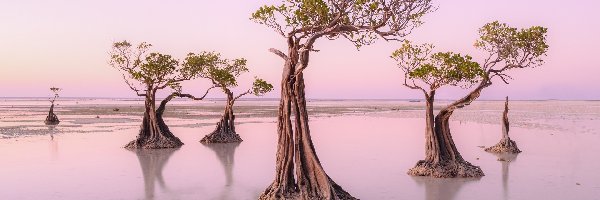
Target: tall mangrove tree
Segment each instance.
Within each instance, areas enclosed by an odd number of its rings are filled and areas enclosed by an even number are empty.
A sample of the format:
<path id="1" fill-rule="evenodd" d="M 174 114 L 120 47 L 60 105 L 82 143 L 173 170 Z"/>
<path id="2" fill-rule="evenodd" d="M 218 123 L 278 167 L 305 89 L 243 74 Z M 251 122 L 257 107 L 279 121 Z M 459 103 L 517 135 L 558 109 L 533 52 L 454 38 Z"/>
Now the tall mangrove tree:
<path id="1" fill-rule="evenodd" d="M 405 86 L 422 91 L 427 99 L 432 102 L 434 94 L 427 91 L 423 87 L 416 84 L 413 80 L 418 79 L 430 86 L 440 85 L 431 77 L 442 76 L 461 77 L 472 73 L 464 73 L 466 68 L 456 65 L 455 68 L 461 73 L 439 71 L 439 66 L 450 64 L 462 60 L 470 62 L 466 66 L 471 66 L 478 76 L 467 77 L 468 85 L 473 84 L 469 93 L 457 100 L 442 108 L 433 119 L 431 109 L 427 108 L 426 119 L 426 159 L 418 162 L 414 168 L 410 169 L 408 173 L 412 175 L 442 177 L 476 177 L 483 176 L 481 169 L 464 160 L 458 151 L 453 141 L 450 130 L 449 121 L 451 116 L 455 110 L 468 105 L 479 97 L 483 89 L 492 85 L 492 80 L 498 79 L 507 84 L 512 77 L 507 73 L 515 69 L 532 68 L 543 65 L 543 58 L 546 54 L 548 47 L 546 40 L 547 29 L 539 26 L 521 29 L 513 28 L 506 24 L 495 21 L 484 25 L 479 31 L 479 37 L 474 46 L 487 54 L 481 64 L 471 63 L 471 57 L 455 56 L 437 61 L 438 53 L 431 54 L 431 45 L 413 45 L 406 43 L 401 48 L 394 52 L 392 57 L 398 61 L 399 65 L 405 72 Z M 451 55 L 455 53 L 445 53 Z M 452 81 L 447 83 L 452 85 Z"/>
<path id="2" fill-rule="evenodd" d="M 282 4 L 277 6 L 271 5 L 263 6 L 253 13 L 251 19 L 256 22 L 273 29 L 286 40 L 288 48 L 286 52 L 274 49 L 269 50 L 283 59 L 284 63 L 282 70 L 281 89 L 281 96 L 278 114 L 278 143 L 276 157 L 276 170 L 275 179 L 269 187 L 261 194 L 260 199 L 355 199 L 345 191 L 329 177 L 323 168 L 318 158 L 311 138 L 306 105 L 305 88 L 303 72 L 308 66 L 310 53 L 316 51 L 315 42 L 323 37 L 332 40 L 342 37 L 347 39 L 358 48 L 362 46 L 372 44 L 378 37 L 387 40 L 398 40 L 410 33 L 413 28 L 421 24 L 420 18 L 432 10 L 431 0 L 282 0 Z"/>

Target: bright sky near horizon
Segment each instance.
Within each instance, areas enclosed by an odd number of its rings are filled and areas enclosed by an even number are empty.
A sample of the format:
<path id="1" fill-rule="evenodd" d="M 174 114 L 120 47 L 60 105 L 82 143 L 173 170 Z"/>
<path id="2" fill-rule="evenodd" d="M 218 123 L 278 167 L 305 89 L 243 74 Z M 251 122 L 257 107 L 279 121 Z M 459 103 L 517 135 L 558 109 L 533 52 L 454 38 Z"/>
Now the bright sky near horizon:
<path id="1" fill-rule="evenodd" d="M 285 40 L 269 28 L 249 20 L 250 14 L 263 4 L 279 4 L 277 0 L 254 1 L 242 0 L 211 1 L 203 0 L 162 1 L 158 0 L 115 0 L 93 1 L 58 0 L 54 1 L 32 0 L 3 0 L 0 4 L 0 97 L 37 97 L 50 96 L 49 86 L 63 87 L 62 96 L 75 97 L 136 97 L 124 83 L 119 72 L 108 65 L 108 52 L 113 42 L 127 39 L 135 43 L 145 41 L 154 44 L 153 50 L 183 58 L 187 52 L 216 51 L 229 58 L 243 57 L 248 59 L 251 72 L 240 81 L 240 89 L 250 85 L 253 76 L 259 76 L 272 83 L 277 88 L 266 97 L 278 97 L 282 60 L 268 52 L 267 48 L 285 49 Z M 438 10 L 424 17 L 424 25 L 414 30 L 408 39 L 421 43 L 427 42 L 435 44 L 438 51 L 451 51 L 472 55 L 480 62 L 482 53 L 474 48 L 473 44 L 477 37 L 477 29 L 488 22 L 498 20 L 516 27 L 543 26 L 549 29 L 548 38 L 549 50 L 545 65 L 538 68 L 511 71 L 514 79 L 508 86 L 499 81 L 483 92 L 482 99 L 500 99 L 508 95 L 513 99 L 600 99 L 600 84 L 597 80 L 600 69 L 599 62 L 595 61 L 600 45 L 600 2 L 592 0 L 558 1 L 538 0 L 516 0 L 494 1 L 468 0 L 439 0 L 434 2 Z M 422 98 L 422 94 L 402 86 L 403 77 L 402 72 L 389 57 L 392 51 L 399 47 L 399 43 L 380 40 L 375 44 L 357 51 L 351 43 L 345 40 L 329 41 L 323 38 L 315 45 L 321 52 L 313 53 L 305 76 L 308 98 L 397 99 Z M 438 98 L 452 99 L 463 96 L 467 91 L 442 87 L 438 92 Z M 189 92 L 199 94 L 207 87 L 208 82 L 194 81 L 184 85 Z M 221 92 L 212 92 L 211 97 L 222 97 Z"/>

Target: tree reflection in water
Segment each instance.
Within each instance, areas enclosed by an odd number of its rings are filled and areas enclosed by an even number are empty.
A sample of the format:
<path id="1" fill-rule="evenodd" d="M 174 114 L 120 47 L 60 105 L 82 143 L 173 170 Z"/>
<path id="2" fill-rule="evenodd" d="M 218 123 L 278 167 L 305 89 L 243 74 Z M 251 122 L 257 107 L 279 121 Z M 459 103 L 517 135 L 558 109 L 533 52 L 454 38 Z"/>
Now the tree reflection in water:
<path id="1" fill-rule="evenodd" d="M 210 144 L 204 144 L 205 146 L 214 151 L 222 166 L 224 170 L 226 180 L 224 189 L 220 195 L 217 199 L 221 199 L 225 200 L 234 198 L 230 198 L 231 194 L 231 187 L 230 187 L 233 183 L 233 172 L 235 152 L 236 148 L 238 147 L 240 143 L 212 143 Z"/>
<path id="2" fill-rule="evenodd" d="M 456 195 L 465 184 L 472 182 L 476 182 L 480 180 L 480 178 L 435 178 L 431 177 L 411 176 L 416 183 L 420 185 L 425 185 L 425 200 L 439 200 L 443 199 L 450 200 L 456 199 Z"/>
<path id="3" fill-rule="evenodd" d="M 508 184 L 509 170 L 509 166 L 511 162 L 515 162 L 518 156 L 518 154 L 508 153 L 492 153 L 498 157 L 498 161 L 500 161 L 502 166 L 502 173 L 503 193 L 503 199 L 509 199 L 508 194 Z"/>
<path id="4" fill-rule="evenodd" d="M 136 153 L 140 163 L 144 180 L 145 196 L 146 199 L 154 199 L 155 193 L 155 183 L 156 181 L 162 190 L 168 191 L 168 187 L 167 187 L 162 173 L 164 168 L 175 151 L 180 150 L 177 148 L 169 148 L 167 149 L 132 149 L 131 151 Z"/>

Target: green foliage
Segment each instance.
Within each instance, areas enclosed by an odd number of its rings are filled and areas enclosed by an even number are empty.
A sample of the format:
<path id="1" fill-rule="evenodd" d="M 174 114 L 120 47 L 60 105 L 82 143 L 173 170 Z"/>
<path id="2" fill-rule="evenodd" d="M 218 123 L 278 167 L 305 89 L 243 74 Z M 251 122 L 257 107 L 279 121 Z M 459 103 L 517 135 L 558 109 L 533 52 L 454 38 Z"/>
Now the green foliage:
<path id="1" fill-rule="evenodd" d="M 196 78 L 201 70 L 196 66 L 181 66 L 178 60 L 169 55 L 158 53 L 148 53 L 149 48 L 153 45 L 143 42 L 134 48 L 132 44 L 127 41 L 123 41 L 114 43 L 110 55 L 110 59 L 109 63 L 115 68 L 122 72 L 124 80 L 133 91 L 146 91 L 170 87 L 174 89 L 180 89 L 179 82 Z M 203 67 L 201 64 L 199 67 Z"/>
<path id="2" fill-rule="evenodd" d="M 445 52 L 431 53 L 434 46 L 430 44 L 412 45 L 409 41 L 405 41 L 401 48 L 392 53 L 392 58 L 398 61 L 398 65 L 405 73 L 405 79 L 418 80 L 428 85 L 430 90 L 434 90 L 446 85 L 469 87 L 480 80 L 485 76 L 485 72 L 478 63 L 473 61 L 471 56 L 450 52 Z"/>
<path id="3" fill-rule="evenodd" d="M 253 13 L 251 19 L 259 23 L 264 24 L 275 23 L 276 15 L 281 15 L 285 23 L 285 26 L 290 28 L 306 26 L 313 26 L 324 25 L 331 21 L 332 17 L 329 5 L 322 0 L 289 0 L 278 6 L 272 6 L 274 5 L 260 7 L 258 10 Z"/>
<path id="4" fill-rule="evenodd" d="M 235 59 L 231 60 L 222 58 L 220 54 L 213 52 L 202 52 L 198 54 L 189 53 L 183 64 L 184 68 L 193 68 L 194 70 L 198 70 L 199 77 L 210 79 L 217 87 L 222 87 L 225 92 L 229 92 L 229 88 L 238 86 L 237 78 L 244 73 L 249 71 L 247 67 L 247 60 L 243 58 Z M 257 96 L 261 96 L 269 92 L 273 89 L 272 85 L 261 79 L 255 77 L 255 81 L 251 90 L 238 96 L 238 98 L 246 94 L 251 93 Z"/>
<path id="5" fill-rule="evenodd" d="M 505 23 L 496 21 L 485 24 L 479 31 L 480 38 L 475 43 L 475 47 L 488 52 L 496 56 L 497 62 L 502 61 L 508 65 L 521 66 L 521 67 L 528 66 L 534 67 L 543 64 L 543 60 L 540 56 L 545 56 L 549 47 L 546 42 L 547 28 L 539 26 L 533 26 L 529 28 L 519 29 L 511 27 Z"/>
<path id="6" fill-rule="evenodd" d="M 151 83 L 155 81 L 160 81 L 165 80 L 166 77 L 175 73 L 179 64 L 177 60 L 168 55 L 157 53 L 150 53 L 144 60 L 140 62 L 139 69 L 140 70 L 132 71 L 132 76 L 134 79 L 142 81 L 146 83 Z"/>
<path id="7" fill-rule="evenodd" d="M 488 81 L 497 76 L 501 78 L 505 83 L 511 78 L 506 72 L 512 69 L 519 68 L 535 67 L 543 64 L 543 59 L 549 47 L 546 42 L 547 28 L 538 26 L 522 29 L 513 28 L 506 24 L 495 21 L 484 25 L 479 31 L 480 38 L 475 42 L 475 47 L 483 50 L 489 53 L 482 65 L 472 61 L 471 57 L 467 55 L 463 56 L 452 52 L 438 53 L 432 53 L 433 45 L 428 44 L 418 45 L 413 45 L 409 41 L 405 41 L 399 49 L 393 52 L 391 57 L 397 61 L 399 66 L 405 73 L 405 79 L 413 80 L 412 86 L 405 81 L 406 86 L 419 89 L 414 80 L 419 80 L 430 86 L 430 89 L 434 90 L 444 85 L 454 85 L 465 84 L 462 86 L 470 86 L 482 80 Z"/>
<path id="8" fill-rule="evenodd" d="M 186 57 L 183 65 L 184 69 L 189 68 L 194 70 L 200 77 L 209 79 L 219 86 L 229 87 L 233 87 L 237 86 L 237 79 L 243 72 L 248 72 L 248 68 L 246 66 L 247 60 L 242 58 L 238 59 L 230 60 L 221 58 L 220 54 L 213 52 L 202 52 L 198 54 L 191 53 Z"/>
<path id="9" fill-rule="evenodd" d="M 273 90 L 273 85 L 269 83 L 262 79 L 255 77 L 255 80 L 253 84 L 252 90 L 252 94 L 256 95 L 257 96 L 261 96 Z"/>
<path id="10" fill-rule="evenodd" d="M 338 0 L 334 1 L 328 0 L 282 0 L 282 4 L 276 6 L 272 5 L 266 5 L 261 7 L 252 14 L 251 20 L 274 29 L 285 37 L 295 36 L 305 38 L 326 36 L 332 38 L 342 36 L 348 39 L 357 47 L 372 44 L 379 37 L 395 40 L 405 36 L 415 27 L 421 24 L 420 18 L 431 10 L 431 0 Z"/>

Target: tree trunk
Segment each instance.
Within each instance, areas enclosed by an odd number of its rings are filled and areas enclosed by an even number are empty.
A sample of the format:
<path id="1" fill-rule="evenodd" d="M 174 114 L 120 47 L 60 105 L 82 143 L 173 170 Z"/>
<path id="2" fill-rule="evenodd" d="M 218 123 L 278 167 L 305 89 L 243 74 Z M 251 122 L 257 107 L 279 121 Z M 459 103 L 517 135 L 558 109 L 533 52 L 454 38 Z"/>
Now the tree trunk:
<path id="1" fill-rule="evenodd" d="M 435 124 L 434 115 L 434 110 L 435 90 L 429 93 L 426 97 L 426 131 L 425 129 L 426 135 L 426 160 L 437 163 L 441 160 L 440 155 L 441 157 L 440 149 L 439 140 L 434 129 L 434 122 Z"/>
<path id="2" fill-rule="evenodd" d="M 431 118 L 433 115 L 433 105 L 435 90 L 426 96 L 427 100 L 426 115 L 427 124 L 426 141 L 426 158 L 417 162 L 416 166 L 408 171 L 408 175 L 421 176 L 429 176 L 441 178 L 468 177 L 479 177 L 484 176 L 483 171 L 478 167 L 464 160 L 458 151 L 453 141 L 450 130 L 449 123 L 450 118 L 454 110 L 469 104 L 474 100 L 479 97 L 481 90 L 491 84 L 488 80 L 483 80 L 479 86 L 465 97 L 454 102 L 443 109 L 437 114 L 433 120 Z M 430 133 L 431 127 L 431 121 L 434 121 L 433 134 Z"/>
<path id="3" fill-rule="evenodd" d="M 509 131 L 508 110 L 508 97 L 506 97 L 505 106 L 504 113 L 503 111 L 502 127 L 502 131 L 503 133 L 502 138 L 499 143 L 491 147 L 486 148 L 485 151 L 493 153 L 520 153 L 521 151 L 517 146 L 515 141 L 511 140 L 508 133 Z"/>
<path id="4" fill-rule="evenodd" d="M 53 100 L 47 117 L 44 122 L 47 125 L 57 125 L 61 122 L 60 121 L 53 111 L 54 106 L 54 102 Z"/>
<path id="5" fill-rule="evenodd" d="M 155 91 L 150 89 L 149 88 L 145 100 L 145 110 L 143 119 L 139 134 L 136 139 L 127 144 L 124 148 L 135 149 L 149 149 L 172 148 L 177 148 L 182 146 L 183 144 L 180 139 L 174 136 L 169 130 L 167 126 L 162 119 L 162 115 L 165 109 L 166 103 L 172 99 L 172 95 L 163 100 L 159 109 L 155 109 Z"/>
<path id="6" fill-rule="evenodd" d="M 217 124 L 216 129 L 211 133 L 205 136 L 200 142 L 205 144 L 210 143 L 238 143 L 243 141 L 239 135 L 235 131 L 235 127 L 234 122 L 235 118 L 233 110 L 234 101 L 233 93 L 227 88 L 223 87 L 224 92 L 227 94 L 227 101 L 224 113 L 221 119 Z"/>
<path id="7" fill-rule="evenodd" d="M 302 72 L 296 73 L 296 67 L 300 67 L 304 68 L 308 63 L 308 56 L 309 52 L 305 51 L 299 54 L 297 44 L 290 37 L 288 43 L 289 47 L 288 58 L 284 66 L 281 86 L 282 87 L 278 121 L 278 131 L 279 139 L 276 159 L 276 174 L 274 182 L 266 189 L 259 199 L 355 199 L 338 185 L 327 175 L 322 167 L 318 158 L 311 139 L 307 113 L 303 74 Z M 294 128 L 292 131 L 292 122 L 291 118 L 292 110 L 294 113 Z M 294 170 L 296 173 L 295 180 L 293 174 Z"/>

